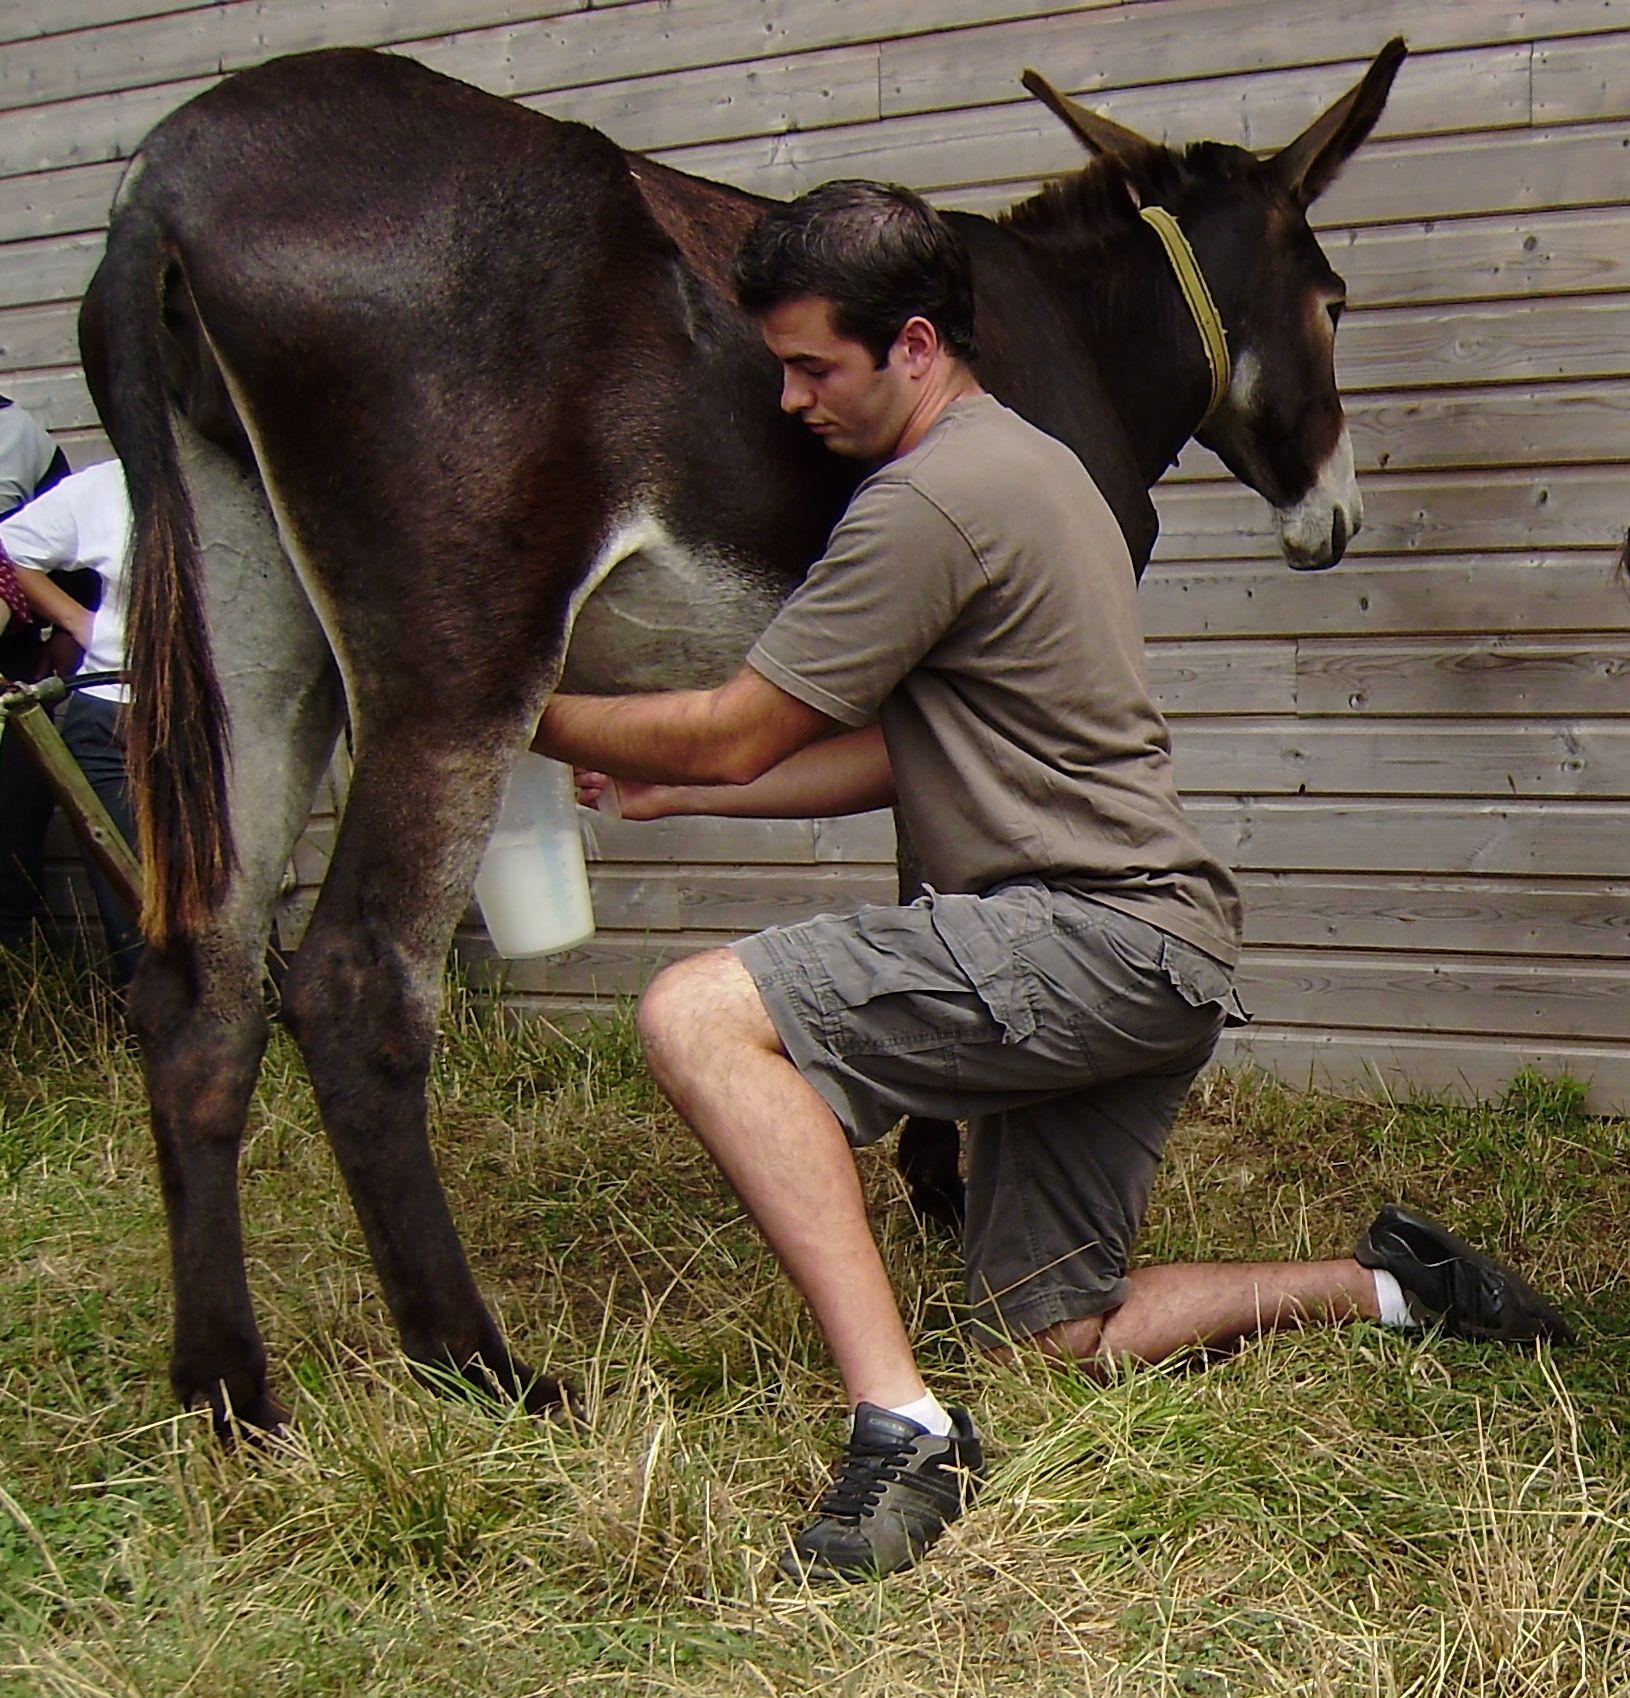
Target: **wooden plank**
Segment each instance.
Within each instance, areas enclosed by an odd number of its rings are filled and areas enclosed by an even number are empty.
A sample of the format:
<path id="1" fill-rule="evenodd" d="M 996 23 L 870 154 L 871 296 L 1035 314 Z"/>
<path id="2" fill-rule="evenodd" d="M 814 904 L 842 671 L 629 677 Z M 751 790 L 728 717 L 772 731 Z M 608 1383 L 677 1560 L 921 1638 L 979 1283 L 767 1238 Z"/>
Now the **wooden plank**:
<path id="1" fill-rule="evenodd" d="M 1621 468 L 1546 468 L 1538 473 L 1487 470 L 1474 479 L 1453 471 L 1369 477 L 1364 486 L 1364 527 L 1348 558 L 1371 553 L 1393 555 L 1609 547 L 1624 535 L 1626 513 L 1624 477 Z M 1273 557 L 1279 551 L 1271 512 L 1259 496 L 1234 483 L 1191 483 L 1157 487 L 1155 500 L 1162 526 L 1156 559 L 1200 561 Z"/>
<path id="2" fill-rule="evenodd" d="M 1505 960 L 1438 955 L 1427 957 L 1317 950 L 1253 950 L 1244 955 L 1236 983 L 1243 1003 L 1264 1021 L 1280 1026 L 1403 1029 L 1422 1034 L 1458 1033 L 1566 1040 L 1582 1039 L 1630 1042 L 1630 998 L 1625 997 L 1623 966 L 1568 960 Z"/>
<path id="3" fill-rule="evenodd" d="M 42 303 L 78 302 L 100 260 L 106 241 L 101 231 L 7 245 L 0 257 L 0 309 Z"/>
<path id="4" fill-rule="evenodd" d="M 122 160 L 0 178 L 0 243 L 104 230 L 114 193 L 125 166 Z"/>
<path id="5" fill-rule="evenodd" d="M 710 66 L 660 77 L 625 80 L 531 96 L 523 102 L 554 116 L 587 123 L 606 131 L 623 147 L 638 150 L 710 141 L 748 134 L 777 133 L 874 120 L 878 117 L 878 48 L 865 46 L 797 56 L 760 65 Z"/>
<path id="6" fill-rule="evenodd" d="M 744 7 L 740 0 L 686 0 L 679 6 L 664 0 L 646 0 L 607 14 L 597 6 L 579 15 L 540 22 L 528 21 L 414 45 L 414 55 L 451 73 L 510 96 L 636 77 L 653 77 L 707 65 L 750 62 L 834 47 L 876 42 L 931 28 L 951 27 L 1057 9 L 1057 2 L 1024 5 L 1013 0 L 891 0 L 889 7 L 859 7 L 841 0 L 764 0 Z M 1077 0 L 1076 12 L 1090 12 L 1115 0 Z"/>
<path id="7" fill-rule="evenodd" d="M 1394 86 L 1400 92 L 1440 51 L 1486 44 L 1526 44 L 1541 32 L 1547 39 L 1610 30 L 1623 19 L 1613 0 L 1563 0 L 1539 10 L 1475 0 L 1424 6 L 1405 0 L 1350 0 L 1337 11 L 1322 0 L 1214 0 L 1210 5 L 1181 7 L 1182 24 L 1175 24 L 1170 7 L 1131 4 L 1079 19 L 1070 15 L 959 31 L 956 56 L 940 57 L 931 45 L 902 44 L 889 70 L 896 102 L 933 98 L 944 106 L 974 106 L 1003 68 L 1034 64 L 1061 88 L 1093 97 L 1110 87 L 1297 67 L 1314 89 L 1321 110 L 1351 86 L 1380 45 L 1392 35 L 1405 35 L 1413 49 Z M 913 97 L 912 85 L 918 82 L 940 86 Z"/>
<path id="8" fill-rule="evenodd" d="M 1146 650 L 1148 676 L 1157 703 L 1164 714 L 1293 714 L 1296 710 L 1296 645 L 1285 641 L 1243 644 L 1168 642 Z"/>
<path id="9" fill-rule="evenodd" d="M 1630 882 L 1455 878 L 1416 875 L 1362 878 L 1341 874 L 1248 872 L 1240 875 L 1247 946 L 1324 946 L 1426 953 L 1435 951 L 1630 960 Z"/>
<path id="10" fill-rule="evenodd" d="M 1337 1090 L 1386 1101 L 1418 1095 L 1447 1095 L 1461 1099 L 1497 1099 L 1520 1070 L 1535 1065 L 1547 1074 L 1575 1078 L 1587 1084 L 1586 1108 L 1597 1115 L 1630 1113 L 1630 1055 L 1617 1046 L 1541 1039 L 1432 1038 L 1405 1032 L 1317 1033 L 1258 1026 L 1225 1034 L 1215 1062 L 1226 1068 L 1256 1067 L 1298 1088 Z"/>
<path id="11" fill-rule="evenodd" d="M 52 435 L 90 425 L 96 417 L 82 374 L 76 369 L 57 368 L 40 372 L 11 372 L 4 376 L 4 392 L 34 415 Z"/>
<path id="12" fill-rule="evenodd" d="M 1474 303 L 1446 312 L 1439 307 L 1409 308 L 1354 314 L 1351 324 L 1344 320 L 1337 341 L 1337 376 L 1344 393 L 1378 389 L 1401 390 L 1439 385 L 1577 378 L 1590 374 L 1621 377 L 1630 372 L 1630 294 Z"/>
<path id="13" fill-rule="evenodd" d="M 1320 238 L 1324 252 L 1348 284 L 1350 301 L 1362 307 L 1615 291 L 1630 288 L 1630 212 L 1622 205 L 1582 211 L 1527 210 L 1519 214 L 1372 227 L 1323 228 Z"/>
<path id="14" fill-rule="evenodd" d="M 1597 378 L 1586 381 L 1515 386 L 1494 383 L 1438 392 L 1364 393 L 1343 398 L 1360 479 L 1382 471 L 1425 470 L 1630 462 L 1630 381 Z M 1191 440 L 1164 483 L 1231 477 L 1215 455 Z"/>
<path id="15" fill-rule="evenodd" d="M 0 107 L 20 107 L 89 97 L 217 75 L 285 53 L 345 45 L 382 45 L 474 26 L 508 23 L 516 9 L 497 0 L 342 0 L 325 0 L 325 4 L 265 4 L 240 2 L 210 5 L 208 18 L 200 19 L 193 10 L 149 6 L 153 16 L 100 20 L 113 26 L 77 30 L 14 43 L 0 58 Z M 531 0 L 535 17 L 584 10 L 588 0 Z"/>
<path id="16" fill-rule="evenodd" d="M 0 311 L 0 369 L 28 369 L 60 364 L 72 364 L 78 362 L 77 329 L 77 305 L 58 304 Z"/>
<path id="17" fill-rule="evenodd" d="M 1224 638 L 1362 632 L 1380 635 L 1425 632 L 1630 631 L 1630 597 L 1615 579 L 1611 555 L 1605 550 L 1587 555 L 1482 556 L 1420 561 L 1350 558 L 1332 571 L 1294 574 L 1275 560 L 1248 564 L 1156 563 L 1142 581 L 1141 601 L 1147 633 L 1154 638 L 1205 636 Z"/>
<path id="18" fill-rule="evenodd" d="M 820 862 L 868 862 L 893 864 L 895 854 L 895 834 L 892 814 L 886 809 L 848 817 L 814 822 L 815 859 Z"/>
<path id="19" fill-rule="evenodd" d="M 671 145 L 834 122 L 852 122 L 878 116 L 878 50 L 874 44 L 780 57 L 759 56 L 760 63 L 715 65 L 704 60 L 691 69 L 649 66 L 636 78 L 611 79 L 596 73 L 580 83 L 559 56 L 516 60 L 512 29 L 504 29 L 485 55 L 478 37 L 460 36 L 420 42 L 376 36 L 375 42 L 496 93 L 526 96 L 528 105 L 605 127 L 625 146 Z M 34 75 L 22 49 L 0 56 L 0 108 L 41 112 L 131 95 L 135 90 L 201 86 L 205 75 L 245 68 L 279 52 L 337 46 L 352 41 L 321 8 L 252 14 L 235 7 L 226 14 L 221 32 L 201 42 L 195 29 L 160 20 L 171 39 L 152 43 L 152 56 L 136 63 L 127 33 L 100 31 L 85 40 L 41 42 L 32 52 L 62 65 L 67 75 Z M 598 11 L 517 29 L 585 26 L 604 37 L 607 26 Z M 291 30 L 266 27 L 267 16 L 303 18 L 302 26 Z M 126 151 L 137 138 L 121 126 L 119 138 Z M 586 60 L 581 70 L 603 74 L 605 66 Z M 750 24 L 750 14 L 735 5 L 741 23 Z M 238 20 L 236 34 L 228 34 L 224 23 Z"/>
<path id="20" fill-rule="evenodd" d="M 1312 68 L 1293 57 L 1282 66 L 1253 68 L 1228 75 L 1199 74 L 1192 83 L 1163 77 L 1153 62 L 1101 63 L 1096 86 L 1081 95 L 1090 108 L 1166 145 L 1183 146 L 1195 140 L 1223 141 L 1258 151 L 1281 147 L 1298 135 L 1365 72 L 1369 56 L 1361 60 Z M 1385 138 L 1528 125 L 1531 120 L 1530 80 L 1531 46 L 1521 42 L 1409 58 L 1398 78 L 1373 134 Z M 1039 64 L 1037 55 L 1015 38 L 1001 43 L 1005 58 L 969 54 L 970 31 L 883 43 L 881 51 L 883 117 L 960 114 L 1020 99 L 1019 79 L 1023 66 Z M 1077 164 L 1081 161 L 1080 143 L 1071 138 Z"/>
<path id="21" fill-rule="evenodd" d="M 1630 461 L 1630 383 L 1597 378 L 1587 382 L 1511 387 L 1504 384 L 1442 394 L 1426 392 L 1357 396 L 1346 408 L 1359 473 L 1457 467 L 1530 466 Z"/>
<path id="22" fill-rule="evenodd" d="M 1546 123 L 1630 117 L 1630 80 L 1625 69 L 1630 63 L 1630 32 L 1578 41 L 1542 41 L 1533 49 L 1532 92 L 1534 121 Z M 1625 15 L 1621 6 L 1619 22 L 1623 23 Z"/>
<path id="23" fill-rule="evenodd" d="M 1609 123 L 1365 144 L 1311 212 L 1314 230 L 1348 231 L 1356 227 L 1623 204 L 1628 141 L 1622 124 Z M 1042 178 L 1078 168 L 1079 153 L 978 112 L 967 120 L 946 118 L 946 152 L 936 156 L 932 137 L 878 124 L 875 172 L 911 183 L 940 205 L 993 214 L 1034 192 Z M 763 144 L 736 144 L 727 148 L 697 150 L 698 165 L 675 156 L 680 167 L 718 174 L 765 193 L 796 193 L 829 175 L 814 158 L 769 158 Z M 953 145 L 975 117 L 993 126 L 993 136 Z M 820 139 L 827 150 L 835 150 L 840 138 L 830 134 Z"/>
<path id="24" fill-rule="evenodd" d="M 121 92 L 84 101 L 68 101 L 46 106 L 0 110 L 0 176 L 94 163 L 127 157 L 158 120 L 218 79 L 212 77 Z"/>
<path id="25" fill-rule="evenodd" d="M 1158 82 L 1296 67 L 1313 39 L 1322 60 L 1316 98 L 1322 104 L 1343 89 L 1389 31 L 1403 28 L 1417 48 L 1401 84 L 1450 49 L 1527 42 L 1535 26 L 1526 14 L 1484 3 L 1408 11 L 1398 5 L 1367 6 L 1335 23 L 1311 0 L 1300 5 L 1236 3 L 1194 11 L 1174 41 L 1167 21 L 1124 16 L 1154 8 L 1045 0 L 899 0 L 872 13 L 830 0 L 688 0 L 681 6 L 638 0 L 612 7 L 549 0 L 523 21 L 497 0 L 333 0 L 321 6 L 215 4 L 205 25 L 182 9 L 147 2 L 139 19 L 126 19 L 116 0 L 81 0 L 68 19 L 84 14 L 111 27 L 27 39 L 41 32 L 17 30 L 0 89 L 3 102 L 49 101 L 128 88 L 134 75 L 153 83 L 183 80 L 281 53 L 348 43 L 414 44 L 440 51 L 454 73 L 510 93 L 536 92 L 540 74 L 567 86 L 883 40 L 897 56 L 890 98 L 955 106 L 990 100 L 995 70 L 1005 86 L 1023 63 L 1036 62 L 1091 92 L 1106 83 Z M 1541 25 L 1549 38 L 1604 27 L 1602 7 L 1576 0 L 1547 8 Z M 910 50 L 916 35 L 927 36 L 923 51 Z"/>
<path id="26" fill-rule="evenodd" d="M 457 941 L 457 956 L 468 968 L 472 983 L 484 988 L 502 984 L 505 989 L 523 993 L 551 992 L 600 997 L 638 995 L 662 967 L 705 949 L 719 948 L 731 939 L 719 933 L 661 932 L 642 936 L 601 932 L 565 954 L 506 963 L 492 953 L 490 943 L 476 930 L 462 932 Z"/>
<path id="27" fill-rule="evenodd" d="M 1630 883 L 1400 878 L 1363 880 L 1344 875 L 1248 873 L 1241 875 L 1248 947 L 1318 946 L 1398 951 L 1630 960 Z M 596 867 L 590 878 L 598 931 L 608 939 L 681 931 L 743 935 L 770 925 L 794 924 L 818 914 L 850 912 L 864 903 L 893 904 L 897 888 L 892 870 L 867 864 L 816 868 L 713 868 L 658 864 L 645 867 Z"/>
<path id="28" fill-rule="evenodd" d="M 1430 643 L 1371 640 L 1359 645 L 1308 640 L 1298 645 L 1295 667 L 1296 710 L 1303 715 L 1382 716 L 1621 715 L 1630 713 L 1630 638 L 1599 636 L 1588 642 L 1555 643 L 1516 634 L 1484 640 Z"/>
<path id="29" fill-rule="evenodd" d="M 83 470 L 89 466 L 114 457 L 110 441 L 100 429 L 81 429 L 56 433 L 55 439 L 63 449 L 73 470 Z"/>
<path id="30" fill-rule="evenodd" d="M 234 69 L 279 54 L 343 45 L 393 45 L 438 61 L 438 67 L 508 95 L 717 64 L 747 62 L 937 29 L 1059 11 L 1061 0 L 893 0 L 887 9 L 858 8 L 830 0 L 535 0 L 523 18 L 505 0 L 325 0 L 318 6 L 239 1 L 213 5 L 207 27 L 189 16 L 147 16 L 111 29 L 18 43 L 0 70 L 0 105 L 57 100 Z M 1076 13 L 1122 0 L 1076 0 Z M 148 0 L 141 10 L 160 14 L 168 9 Z M 81 4 L 116 5 L 117 0 L 81 0 Z"/>
<path id="31" fill-rule="evenodd" d="M 1464 873 L 1489 876 L 1622 878 L 1625 864 L 1623 845 L 1630 830 L 1630 809 L 1621 803 L 1568 800 L 1444 800 L 1432 797 L 1338 801 L 1316 798 L 1214 800 L 1201 796 L 1190 801 L 1189 814 L 1214 852 L 1235 868 L 1257 871 L 1309 870 L 1351 874 L 1393 872 L 1440 876 Z"/>
<path id="32" fill-rule="evenodd" d="M 192 13 L 219 10 L 221 0 L 51 0 L 49 5 L 18 4 L 0 11 L 0 43 L 22 43 L 56 35 L 170 13 Z M 194 28 L 203 28 L 204 21 L 194 17 Z"/>
<path id="33" fill-rule="evenodd" d="M 1173 752 L 1179 786 L 1185 795 L 1485 797 L 1630 799 L 1630 725 L 1622 721 L 1563 720 L 1526 723 L 1486 719 L 1467 722 L 1389 721 L 1381 726 L 1325 720 L 1262 724 L 1180 720 L 1173 724 Z"/>
<path id="34" fill-rule="evenodd" d="M 840 858 L 883 861 L 892 857 L 889 816 L 885 813 L 834 822 L 684 818 L 644 822 L 612 821 L 593 816 L 587 834 L 591 858 L 608 861 L 663 861 L 787 864 L 807 864 Z"/>
<path id="35" fill-rule="evenodd" d="M 598 928 L 604 933 L 671 931 L 713 932 L 741 935 L 772 925 L 794 924 L 822 913 L 850 912 L 864 903 L 893 903 L 896 899 L 896 877 L 892 867 L 859 863 L 816 867 L 740 867 L 656 865 L 638 867 L 597 865 L 591 872 L 591 894 Z"/>
<path id="36" fill-rule="evenodd" d="M 1369 223 L 1623 203 L 1628 142 L 1621 124 L 1606 124 L 1463 136 L 1428 142 L 1381 143 L 1361 149 L 1314 209 L 1315 229 Z"/>

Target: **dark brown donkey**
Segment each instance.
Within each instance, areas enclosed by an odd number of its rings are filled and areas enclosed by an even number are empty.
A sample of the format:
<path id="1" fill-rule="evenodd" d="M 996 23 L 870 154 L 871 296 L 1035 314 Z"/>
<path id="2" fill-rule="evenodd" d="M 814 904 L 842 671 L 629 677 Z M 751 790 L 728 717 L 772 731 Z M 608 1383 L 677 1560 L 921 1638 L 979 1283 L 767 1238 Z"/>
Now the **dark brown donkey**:
<path id="1" fill-rule="evenodd" d="M 169 1224 L 176 1301 L 171 1379 L 180 1398 L 265 1429 L 281 1422 L 244 1271 L 237 1188 L 239 1142 L 266 1035 L 259 978 L 270 905 L 345 711 L 354 729 L 354 777 L 331 868 L 282 997 L 407 1354 L 550 1408 L 563 1389 L 513 1357 L 477 1291 L 436 1173 L 426 1127 L 426 1084 L 445 956 L 509 770 L 555 686 L 606 692 L 722 679 L 821 548 L 858 475 L 777 410 L 778 372 L 727 287 L 732 250 L 764 202 L 624 152 L 594 130 L 551 120 L 395 57 L 343 50 L 285 59 L 227 79 L 158 125 L 129 165 L 81 323 L 86 372 L 134 497 L 131 753 L 153 943 L 133 991 Z M 1044 91 L 1094 156 L 1086 168 L 996 220 L 956 215 L 977 279 L 982 378 L 997 395 L 1076 449 L 1113 503 L 1141 564 L 1156 532 L 1147 490 L 1194 431 L 1277 508 L 1291 565 L 1332 564 L 1359 518 L 1331 352 L 1342 291 L 1303 214 L 1376 120 L 1404 49 L 1392 43 L 1354 90 L 1271 160 L 1212 143 L 1175 155 Z M 1140 205 L 1166 206 L 1183 222 L 1229 334 L 1233 372 L 1218 406 L 1195 323 Z"/>

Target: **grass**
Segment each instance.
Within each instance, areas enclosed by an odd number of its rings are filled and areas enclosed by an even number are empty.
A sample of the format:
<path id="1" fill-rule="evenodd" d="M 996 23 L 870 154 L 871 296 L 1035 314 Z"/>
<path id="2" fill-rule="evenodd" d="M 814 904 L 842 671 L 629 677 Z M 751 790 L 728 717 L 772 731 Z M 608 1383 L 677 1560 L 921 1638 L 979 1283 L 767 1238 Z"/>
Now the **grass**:
<path id="1" fill-rule="evenodd" d="M 138 1071 L 94 982 L 36 961 L 0 987 L 0 1691 L 78 1698 L 282 1695 L 830 1694 L 837 1698 L 965 1694 L 1566 1698 L 1630 1693 L 1630 1299 L 1625 1125 L 1585 1118 L 1575 1088 L 1525 1076 L 1498 1105 L 1366 1105 L 1239 1078 L 1204 1085 L 1175 1141 L 1144 1240 L 1148 1260 L 1339 1254 L 1383 1197 L 1416 1199 L 1519 1260 L 1580 1319 L 1582 1344 L 1552 1356 L 1356 1328 L 1276 1338 L 1208 1369 L 1133 1373 L 1113 1382 L 970 1359 L 957 1332 L 955 1251 L 912 1220 L 884 1154 L 862 1158 L 879 1232 L 938 1390 L 973 1404 L 995 1444 L 987 1498 L 917 1573 L 832 1596 L 775 1583 L 769 1559 L 823 1477 L 841 1415 L 821 1344 L 737 1209 L 645 1079 L 626 1021 L 565 1038 L 495 1020 L 455 987 L 432 1085 L 440 1158 L 477 1270 L 521 1348 L 582 1385 L 596 1412 L 586 1432 L 432 1394 L 405 1373 L 291 1044 L 275 1035 L 243 1158 L 252 1283 L 296 1429 L 286 1444 L 225 1454 L 168 1400 L 165 1252 Z"/>

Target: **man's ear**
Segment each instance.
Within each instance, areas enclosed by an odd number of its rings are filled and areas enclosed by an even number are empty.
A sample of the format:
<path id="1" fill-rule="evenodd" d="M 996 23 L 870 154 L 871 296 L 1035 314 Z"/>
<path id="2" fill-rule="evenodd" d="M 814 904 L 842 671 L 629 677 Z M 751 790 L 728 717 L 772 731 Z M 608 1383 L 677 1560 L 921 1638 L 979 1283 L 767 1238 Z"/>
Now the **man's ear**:
<path id="1" fill-rule="evenodd" d="M 908 319 L 896 337 L 896 345 L 902 349 L 912 370 L 926 367 L 941 350 L 942 344 L 936 328 L 931 321 L 919 315 Z"/>

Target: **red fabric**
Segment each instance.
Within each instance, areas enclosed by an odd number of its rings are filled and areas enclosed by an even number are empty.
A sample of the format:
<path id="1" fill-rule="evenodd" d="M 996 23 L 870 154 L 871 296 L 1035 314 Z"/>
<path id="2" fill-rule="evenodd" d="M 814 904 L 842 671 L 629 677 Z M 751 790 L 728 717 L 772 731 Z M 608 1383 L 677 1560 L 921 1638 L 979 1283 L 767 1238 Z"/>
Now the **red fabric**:
<path id="1" fill-rule="evenodd" d="M 34 620 L 17 574 L 17 568 L 0 548 L 0 600 L 5 603 L 20 626 L 33 625 Z"/>

